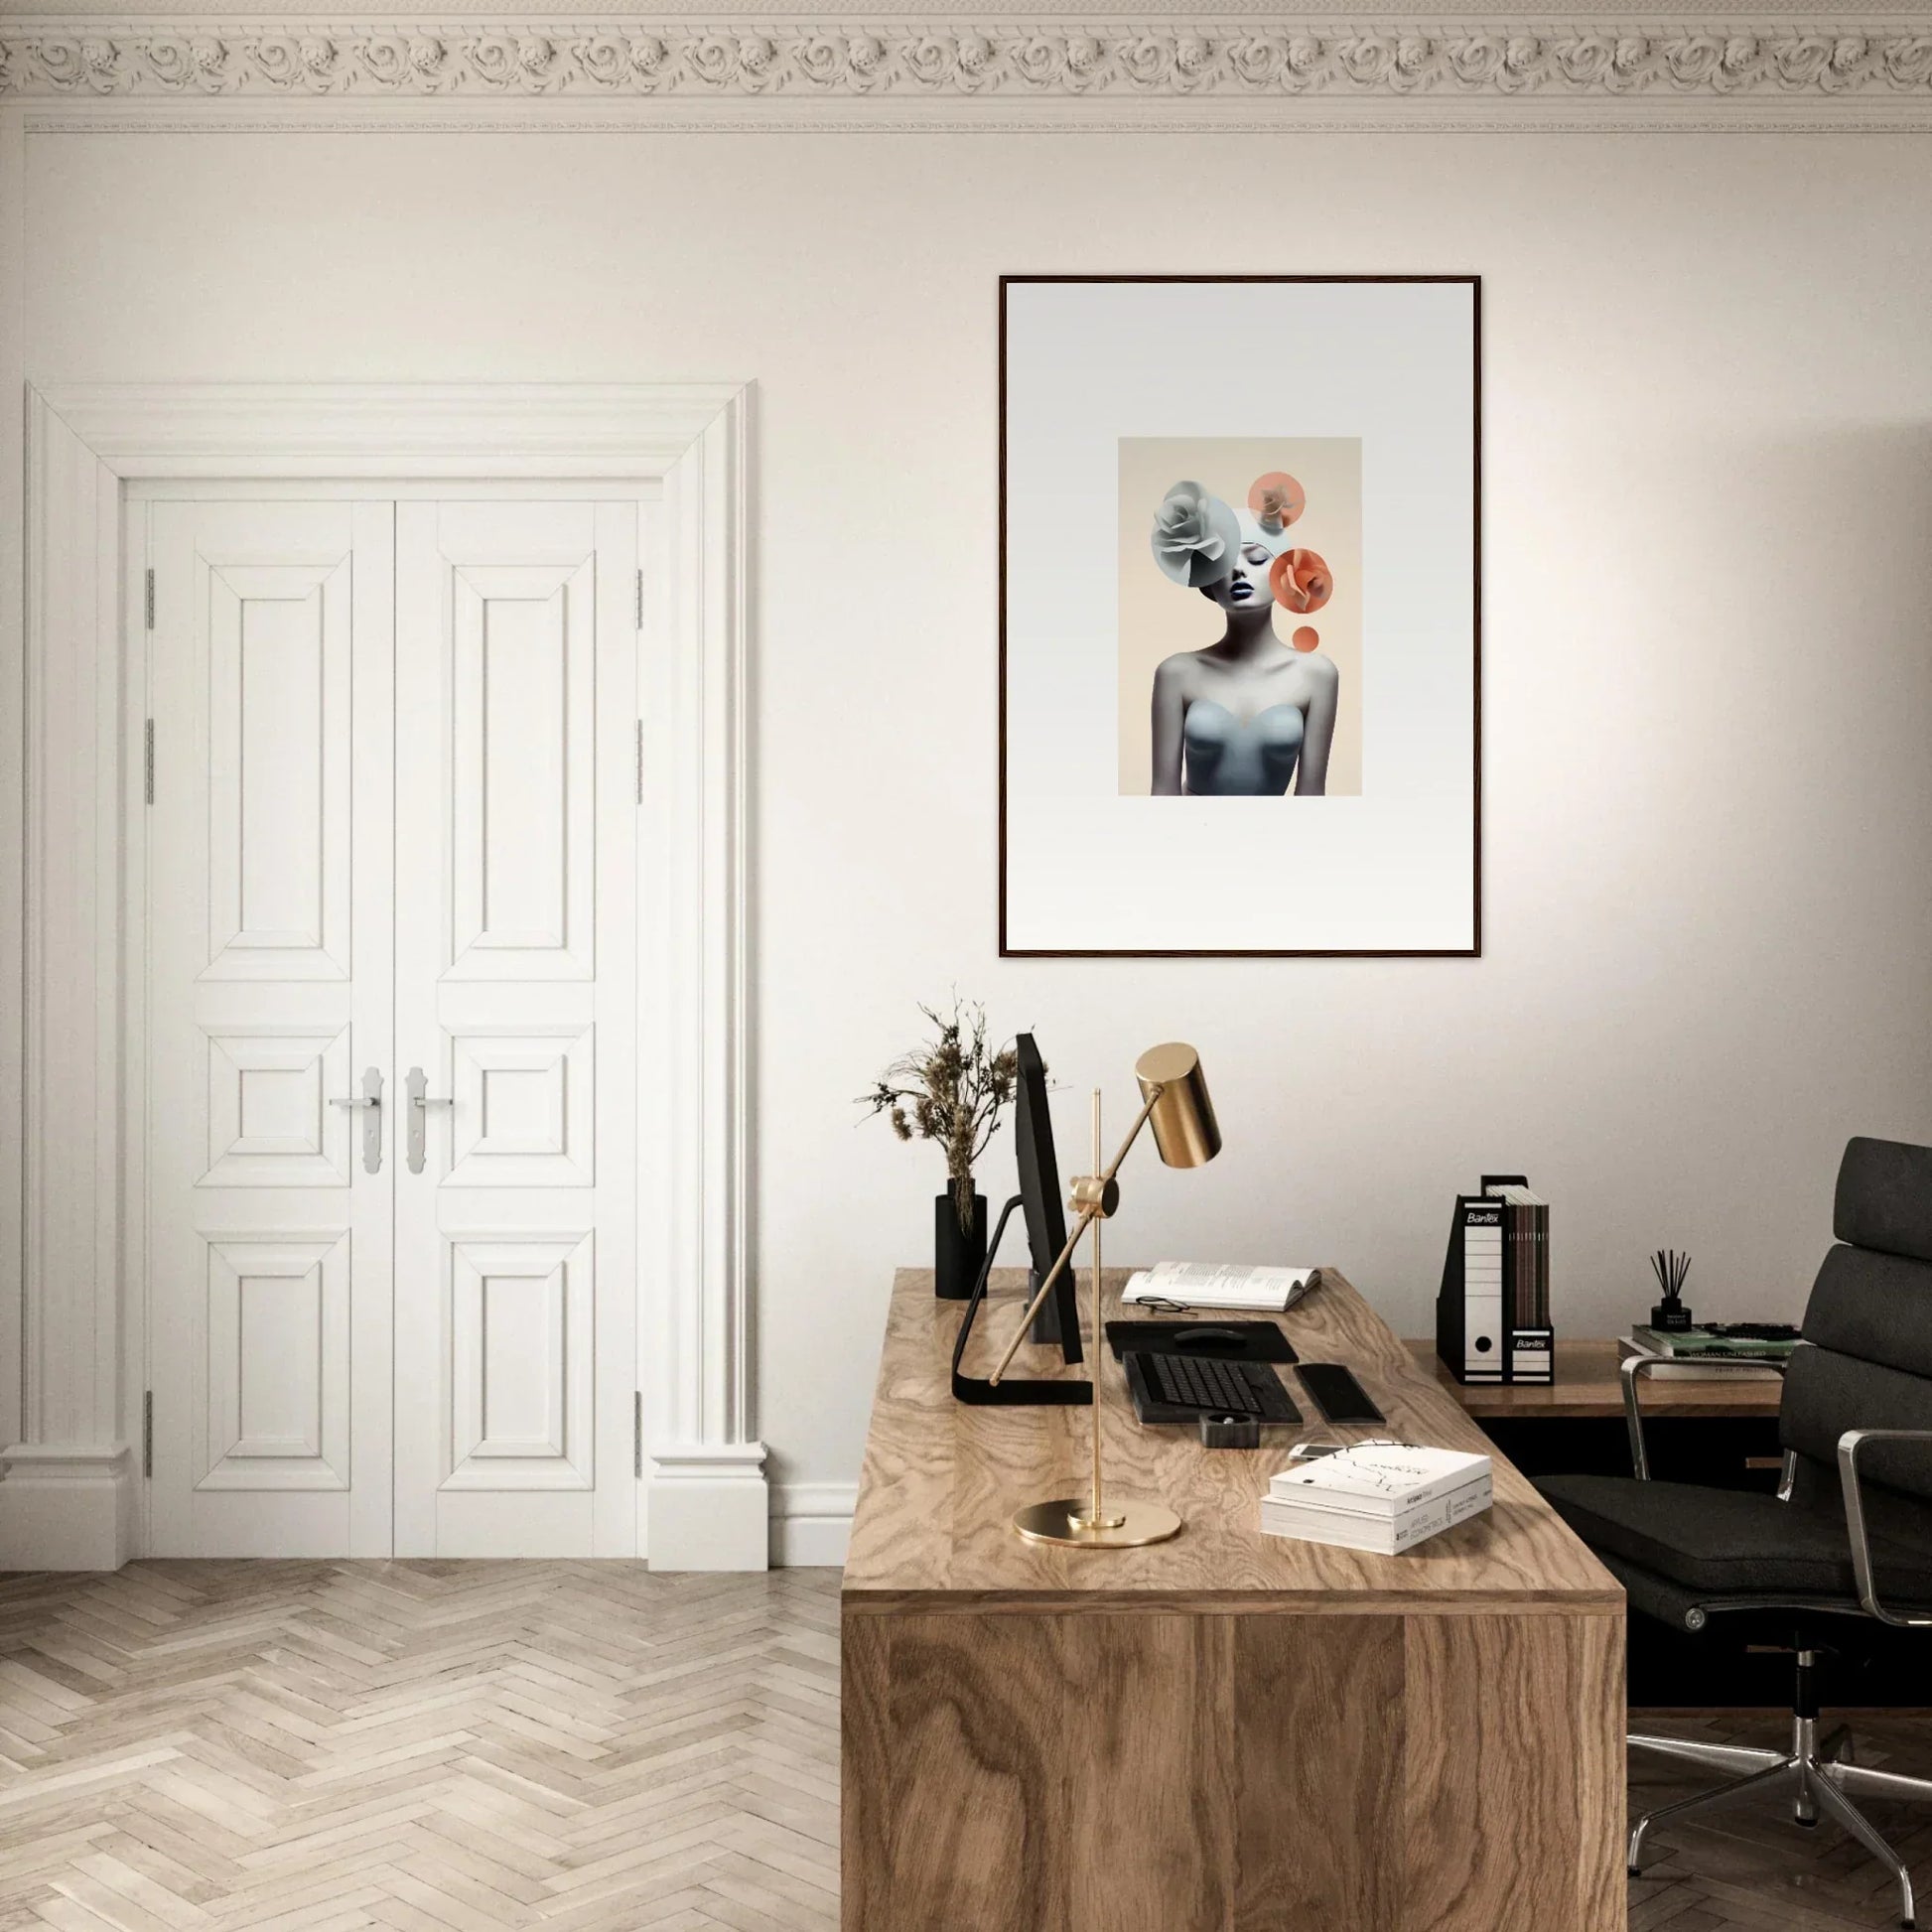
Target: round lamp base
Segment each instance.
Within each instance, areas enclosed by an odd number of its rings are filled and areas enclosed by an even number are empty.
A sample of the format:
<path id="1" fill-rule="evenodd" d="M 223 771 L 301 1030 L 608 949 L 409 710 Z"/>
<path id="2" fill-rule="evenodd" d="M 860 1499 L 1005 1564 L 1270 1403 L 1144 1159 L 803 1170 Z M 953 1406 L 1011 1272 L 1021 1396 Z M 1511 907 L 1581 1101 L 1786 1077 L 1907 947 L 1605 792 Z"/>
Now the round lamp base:
<path id="1" fill-rule="evenodd" d="M 1015 1532 L 1029 1541 L 1082 1548 L 1111 1549 L 1143 1547 L 1171 1539 L 1180 1531 L 1182 1519 L 1163 1504 L 1109 1497 L 1106 1504 L 1110 1522 L 1091 1525 L 1083 1520 L 1091 1498 L 1078 1497 L 1057 1499 L 1030 1505 L 1016 1513 L 1011 1522 Z"/>

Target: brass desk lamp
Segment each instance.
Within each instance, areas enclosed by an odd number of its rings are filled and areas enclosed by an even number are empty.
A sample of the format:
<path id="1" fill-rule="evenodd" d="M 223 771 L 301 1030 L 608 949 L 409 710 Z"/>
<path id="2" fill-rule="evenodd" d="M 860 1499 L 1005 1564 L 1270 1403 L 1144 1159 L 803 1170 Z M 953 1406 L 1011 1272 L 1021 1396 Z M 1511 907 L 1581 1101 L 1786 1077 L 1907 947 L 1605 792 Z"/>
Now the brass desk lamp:
<path id="1" fill-rule="evenodd" d="M 1195 1049 L 1180 1042 L 1150 1047 L 1138 1060 L 1135 1073 L 1145 1103 L 1110 1165 L 1094 1174 L 1074 1179 L 1068 1205 L 1077 1217 L 1065 1244 L 1045 1276 L 990 1381 L 997 1386 L 1084 1233 L 1091 1229 L 1090 1270 L 1093 1339 L 1092 1464 L 1090 1494 L 1082 1498 L 1060 1498 L 1029 1504 L 1013 1517 L 1014 1530 L 1031 1541 L 1093 1548 L 1132 1548 L 1165 1541 L 1178 1533 L 1182 1520 L 1163 1503 L 1107 1499 L 1103 1492 L 1099 1379 L 1106 1356 L 1101 1308 L 1101 1221 L 1115 1213 L 1120 1198 L 1116 1174 L 1144 1126 L 1152 1125 L 1160 1157 L 1170 1167 L 1194 1168 L 1212 1160 L 1222 1147 L 1220 1133 Z M 1101 1093 L 1092 1095 L 1093 1162 L 1098 1170 L 1102 1155 Z"/>

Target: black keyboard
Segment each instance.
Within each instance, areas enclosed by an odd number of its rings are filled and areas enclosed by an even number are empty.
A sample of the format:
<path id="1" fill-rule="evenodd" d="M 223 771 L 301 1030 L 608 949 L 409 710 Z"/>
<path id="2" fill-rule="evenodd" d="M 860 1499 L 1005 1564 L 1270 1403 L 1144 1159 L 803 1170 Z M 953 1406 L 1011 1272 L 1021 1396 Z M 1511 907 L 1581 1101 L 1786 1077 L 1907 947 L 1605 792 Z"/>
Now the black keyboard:
<path id="1" fill-rule="evenodd" d="M 1189 1421 L 1202 1414 L 1250 1417 L 1263 1422 L 1295 1424 L 1303 1418 L 1274 1369 L 1269 1364 L 1133 1351 L 1123 1357 L 1142 1421 Z"/>

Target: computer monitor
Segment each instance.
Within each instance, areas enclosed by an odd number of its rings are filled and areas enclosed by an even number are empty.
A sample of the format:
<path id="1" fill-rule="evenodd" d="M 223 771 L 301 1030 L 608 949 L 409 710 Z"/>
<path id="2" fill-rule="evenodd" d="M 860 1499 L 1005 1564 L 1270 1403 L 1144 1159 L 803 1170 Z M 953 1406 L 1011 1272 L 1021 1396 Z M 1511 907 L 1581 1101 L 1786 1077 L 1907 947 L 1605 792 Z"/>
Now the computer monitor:
<path id="1" fill-rule="evenodd" d="M 1005 1377 L 998 1383 L 965 1372 L 966 1354 L 1004 1232 L 1016 1208 L 1023 1212 L 1028 1232 L 1031 1259 L 1029 1304 L 1065 1244 L 1066 1233 L 1048 1102 L 1045 1068 L 1033 1035 L 1024 1034 L 1016 1037 L 1017 1068 L 1015 1126 L 1020 1192 L 1006 1203 L 995 1229 L 985 1265 L 963 1312 L 955 1338 L 951 1379 L 954 1396 L 963 1403 L 982 1405 L 1080 1405 L 1092 1402 L 1091 1382 Z M 1083 1361 L 1073 1270 L 1069 1265 L 1046 1298 L 1029 1338 L 1057 1345 L 1067 1365 Z"/>
<path id="2" fill-rule="evenodd" d="M 1065 1245 L 1066 1229 L 1050 1115 L 1045 1066 L 1031 1033 L 1016 1036 L 1018 1068 L 1015 1120 L 1016 1158 L 1031 1257 L 1030 1300 Z M 1077 1315 L 1074 1271 L 1069 1265 L 1035 1318 L 1030 1338 L 1040 1344 L 1060 1343 L 1064 1360 L 1071 1365 L 1084 1359 Z"/>

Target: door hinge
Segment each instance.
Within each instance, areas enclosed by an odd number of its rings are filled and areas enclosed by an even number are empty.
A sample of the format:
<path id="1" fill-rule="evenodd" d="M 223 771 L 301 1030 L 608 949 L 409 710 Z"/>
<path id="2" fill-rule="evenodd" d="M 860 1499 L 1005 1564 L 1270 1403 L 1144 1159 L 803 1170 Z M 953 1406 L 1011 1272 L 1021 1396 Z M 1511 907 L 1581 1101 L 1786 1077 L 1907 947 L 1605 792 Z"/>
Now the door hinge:
<path id="1" fill-rule="evenodd" d="M 143 1476 L 150 1478 L 153 1474 L 154 1423 L 154 1404 L 153 1391 L 144 1392 L 143 1421 Z"/>
<path id="2" fill-rule="evenodd" d="M 151 806 L 155 801 L 155 722 L 150 718 L 145 721 L 144 746 L 144 786 L 145 802 Z"/>
<path id="3" fill-rule="evenodd" d="M 156 597 L 156 574 L 154 568 L 150 567 L 145 570 L 144 598 L 145 602 L 145 629 L 152 630 L 155 626 Z"/>
<path id="4" fill-rule="evenodd" d="M 635 590 L 634 621 L 635 626 L 640 632 L 644 624 L 644 571 L 640 568 L 635 571 Z"/>
<path id="5" fill-rule="evenodd" d="M 639 1479 L 643 1474 L 643 1451 L 642 1397 L 640 1391 L 633 1393 L 633 1475 Z"/>

